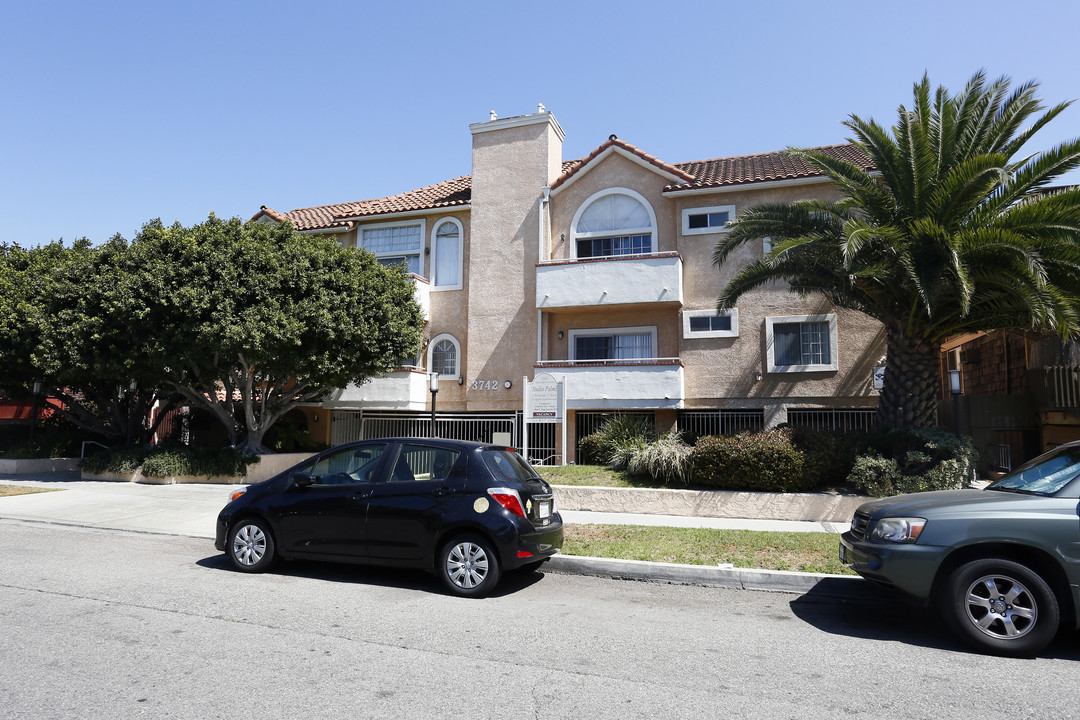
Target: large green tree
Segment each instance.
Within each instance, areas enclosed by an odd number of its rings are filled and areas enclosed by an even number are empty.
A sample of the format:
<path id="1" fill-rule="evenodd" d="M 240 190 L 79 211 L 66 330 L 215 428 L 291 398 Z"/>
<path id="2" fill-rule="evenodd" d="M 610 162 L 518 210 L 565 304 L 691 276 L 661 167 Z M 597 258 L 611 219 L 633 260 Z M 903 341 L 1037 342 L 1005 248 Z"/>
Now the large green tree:
<path id="1" fill-rule="evenodd" d="M 403 268 L 381 266 L 368 251 L 343 247 L 331 237 L 299 234 L 288 223 L 274 226 L 211 218 L 191 228 L 147 223 L 128 250 L 143 282 L 144 314 L 157 327 L 152 357 L 164 359 L 167 386 L 223 422 L 233 445 L 244 452 L 266 452 L 262 442 L 265 431 L 296 405 L 319 400 L 333 389 L 392 369 L 400 358 L 415 356 L 422 342 L 423 317 L 414 297 L 414 287 Z"/>
<path id="2" fill-rule="evenodd" d="M 1034 135 L 1069 105 L 1065 102 L 1047 110 L 1039 98 L 1035 81 L 1012 88 L 1008 77 L 989 82 L 981 71 L 955 96 L 942 87 L 933 90 L 927 76 L 914 86 L 913 108 L 899 107 L 897 123 L 890 129 L 853 115 L 844 123 L 876 169 L 870 171 L 819 150 L 789 151 L 825 173 L 843 194 L 839 202 L 813 201 L 759 205 L 745 213 L 714 249 L 714 263 L 720 267 L 741 244 L 771 237 L 774 248 L 762 259 L 740 269 L 720 294 L 718 308 L 732 308 L 746 292 L 784 280 L 794 293 L 822 295 L 838 307 L 861 311 L 885 325 L 888 363 L 877 416 L 881 427 L 916 428 L 934 425 L 940 388 L 939 349 L 942 340 L 962 333 L 1000 329 L 1043 329 L 1074 339 L 1080 328 L 1080 192 L 1075 188 L 1046 191 L 1055 178 L 1080 165 L 1080 140 L 1069 140 L 1040 153 L 1027 154 L 1026 147 Z"/>

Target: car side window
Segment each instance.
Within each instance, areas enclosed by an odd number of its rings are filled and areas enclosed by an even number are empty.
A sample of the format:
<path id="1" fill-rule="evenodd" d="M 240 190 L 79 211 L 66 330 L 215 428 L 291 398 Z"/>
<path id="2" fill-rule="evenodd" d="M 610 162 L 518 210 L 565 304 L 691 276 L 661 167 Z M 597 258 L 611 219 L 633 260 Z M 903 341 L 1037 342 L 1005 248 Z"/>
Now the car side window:
<path id="1" fill-rule="evenodd" d="M 387 446 L 384 442 L 359 446 L 343 448 L 323 456 L 317 461 L 310 471 L 316 485 L 328 485 L 372 482 L 381 457 Z"/>
<path id="2" fill-rule="evenodd" d="M 448 478 L 452 469 L 460 457 L 460 452 L 455 450 L 420 445 L 406 444 L 402 446 L 390 478 L 390 482 L 440 481 Z"/>

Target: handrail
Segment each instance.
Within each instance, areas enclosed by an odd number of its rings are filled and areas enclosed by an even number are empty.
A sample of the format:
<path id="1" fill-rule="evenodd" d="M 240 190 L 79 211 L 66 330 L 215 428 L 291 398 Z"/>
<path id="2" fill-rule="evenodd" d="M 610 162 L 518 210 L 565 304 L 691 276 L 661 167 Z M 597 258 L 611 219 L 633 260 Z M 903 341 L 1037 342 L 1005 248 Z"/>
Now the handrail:
<path id="1" fill-rule="evenodd" d="M 97 445 L 107 450 L 110 447 L 102 443 L 95 441 L 83 441 L 81 447 L 80 455 L 80 459 L 85 459 L 85 450 L 87 445 Z"/>

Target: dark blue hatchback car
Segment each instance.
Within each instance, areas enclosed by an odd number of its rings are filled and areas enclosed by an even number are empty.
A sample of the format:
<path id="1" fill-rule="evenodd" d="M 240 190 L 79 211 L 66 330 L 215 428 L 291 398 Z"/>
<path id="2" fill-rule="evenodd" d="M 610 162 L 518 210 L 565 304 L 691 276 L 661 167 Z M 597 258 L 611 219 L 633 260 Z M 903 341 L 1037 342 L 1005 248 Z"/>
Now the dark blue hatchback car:
<path id="1" fill-rule="evenodd" d="M 453 594 L 482 598 L 496 585 L 503 570 L 536 567 L 559 551 L 563 541 L 563 528 L 551 488 L 517 453 L 507 447 L 434 439 L 393 438 L 352 443 L 329 449 L 268 480 L 236 492 L 218 517 L 215 546 L 226 553 L 239 571 L 252 572 L 266 571 L 278 557 L 311 559 L 420 568 L 434 572 Z"/>

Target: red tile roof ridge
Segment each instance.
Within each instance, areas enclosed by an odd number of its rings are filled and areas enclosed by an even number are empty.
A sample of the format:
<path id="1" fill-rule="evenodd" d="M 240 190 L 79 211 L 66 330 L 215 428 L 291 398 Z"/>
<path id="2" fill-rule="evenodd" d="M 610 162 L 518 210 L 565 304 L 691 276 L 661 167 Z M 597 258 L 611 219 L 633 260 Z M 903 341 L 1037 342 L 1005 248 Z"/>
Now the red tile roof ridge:
<path id="1" fill-rule="evenodd" d="M 744 154 L 705 159 L 698 159 L 676 163 L 673 164 L 677 166 L 705 163 L 729 161 L 750 158 L 784 154 L 792 151 L 805 150 L 823 150 L 845 148 L 857 149 L 857 146 L 852 143 L 838 143 L 829 145 L 807 147 L 793 146 L 780 150 Z"/>
<path id="2" fill-rule="evenodd" d="M 600 155 L 612 147 L 617 147 L 635 155 L 658 168 L 688 182 L 694 181 L 695 177 L 673 165 L 662 161 L 631 144 L 619 139 L 613 133 L 608 139 L 584 158 L 574 163 L 568 168 L 564 167 L 563 173 L 551 184 L 550 189 L 554 190 L 567 182 L 583 168 Z"/>

